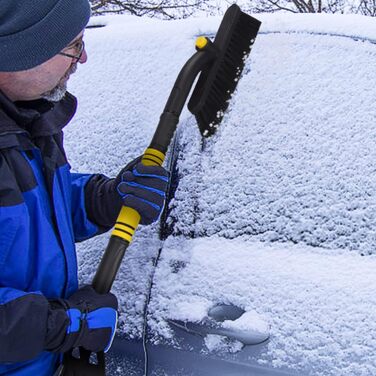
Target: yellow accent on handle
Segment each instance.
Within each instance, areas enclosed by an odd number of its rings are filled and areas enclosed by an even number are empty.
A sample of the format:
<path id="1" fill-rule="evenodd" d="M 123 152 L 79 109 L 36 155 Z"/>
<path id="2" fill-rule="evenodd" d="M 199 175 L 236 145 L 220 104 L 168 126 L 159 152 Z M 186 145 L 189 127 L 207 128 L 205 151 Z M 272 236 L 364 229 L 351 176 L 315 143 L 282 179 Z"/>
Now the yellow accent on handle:
<path id="1" fill-rule="evenodd" d="M 156 149 L 151 148 L 147 148 L 144 153 L 141 163 L 146 166 L 162 166 L 163 163 L 165 158 L 165 154 L 162 152 Z"/>
<path id="2" fill-rule="evenodd" d="M 197 49 L 202 49 L 207 45 L 208 41 L 206 37 L 202 36 L 201 36 L 196 39 L 196 43 L 195 45 Z"/>
<path id="3" fill-rule="evenodd" d="M 125 240 L 130 243 L 141 218 L 138 212 L 132 208 L 123 206 L 120 212 L 116 221 L 114 229 L 111 235 L 113 236 L 117 236 Z"/>

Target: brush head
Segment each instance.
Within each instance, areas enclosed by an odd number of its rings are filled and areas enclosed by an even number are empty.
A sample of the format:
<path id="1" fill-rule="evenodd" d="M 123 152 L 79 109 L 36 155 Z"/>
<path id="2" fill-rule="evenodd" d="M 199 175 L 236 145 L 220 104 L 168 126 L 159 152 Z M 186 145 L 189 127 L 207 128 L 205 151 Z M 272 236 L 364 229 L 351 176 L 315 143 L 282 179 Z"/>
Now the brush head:
<path id="1" fill-rule="evenodd" d="M 212 64 L 202 70 L 198 81 L 188 104 L 188 108 L 195 116 L 202 135 L 206 137 L 214 134 L 223 117 L 224 113 L 228 107 L 230 99 L 236 87 L 244 67 L 245 61 L 250 52 L 262 22 L 242 12 L 238 6 L 234 4 L 227 10 L 221 23 L 213 44 L 214 44 L 218 51 L 218 55 Z"/>

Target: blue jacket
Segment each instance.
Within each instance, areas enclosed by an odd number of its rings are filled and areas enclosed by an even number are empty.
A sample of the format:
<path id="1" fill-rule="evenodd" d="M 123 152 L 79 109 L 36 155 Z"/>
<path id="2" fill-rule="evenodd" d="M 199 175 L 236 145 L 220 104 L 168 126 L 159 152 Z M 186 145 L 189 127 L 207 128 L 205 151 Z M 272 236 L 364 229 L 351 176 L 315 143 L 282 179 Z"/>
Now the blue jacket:
<path id="1" fill-rule="evenodd" d="M 87 201 L 96 201 L 101 189 L 109 179 L 100 175 L 94 175 L 71 173 L 63 148 L 63 136 L 62 129 L 70 120 L 76 111 L 76 99 L 68 93 L 62 101 L 54 105 L 44 100 L 15 104 L 11 102 L 0 92 L 0 375 L 52 375 L 57 366 L 60 355 L 44 351 L 45 339 L 48 325 L 54 324 L 48 321 L 49 299 L 59 297 L 67 298 L 78 289 L 75 242 L 84 240 L 108 229 L 112 224 L 112 217 L 116 219 L 117 209 L 112 213 L 106 223 L 94 218 L 103 214 L 92 208 L 90 218 Z M 120 202 L 115 205 L 119 209 Z"/>

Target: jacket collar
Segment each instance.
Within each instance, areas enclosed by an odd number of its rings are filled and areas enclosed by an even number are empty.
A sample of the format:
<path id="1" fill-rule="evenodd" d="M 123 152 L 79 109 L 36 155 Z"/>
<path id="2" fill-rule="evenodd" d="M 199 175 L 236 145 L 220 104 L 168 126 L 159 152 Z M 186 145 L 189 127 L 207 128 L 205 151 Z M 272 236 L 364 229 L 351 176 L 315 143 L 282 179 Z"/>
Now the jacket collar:
<path id="1" fill-rule="evenodd" d="M 76 111 L 77 105 L 77 100 L 72 94 L 66 93 L 65 97 L 60 101 L 56 103 L 49 102 L 43 99 L 27 102 L 13 102 L 0 91 L 0 148 L 6 147 L 3 145 L 9 143 L 5 139 L 14 140 L 16 134 L 29 134 L 31 139 L 44 136 L 50 136 L 59 133 L 65 125 L 69 123 Z"/>

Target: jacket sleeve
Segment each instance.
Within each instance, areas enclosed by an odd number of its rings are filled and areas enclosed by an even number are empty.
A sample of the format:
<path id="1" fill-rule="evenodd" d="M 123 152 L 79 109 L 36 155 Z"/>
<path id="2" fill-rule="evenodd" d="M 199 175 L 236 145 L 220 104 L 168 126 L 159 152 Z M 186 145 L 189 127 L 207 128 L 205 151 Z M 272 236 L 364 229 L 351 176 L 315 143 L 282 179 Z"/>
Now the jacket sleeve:
<path id="1" fill-rule="evenodd" d="M 120 196 L 117 192 L 115 188 L 116 187 L 115 180 L 100 174 L 92 175 L 87 184 L 85 191 L 85 199 L 88 218 L 99 226 L 101 232 L 107 231 L 113 227 L 122 206 L 122 201 Z"/>
<path id="2" fill-rule="evenodd" d="M 69 323 L 69 319 L 64 310 L 58 310 L 54 309 L 51 302 L 39 292 L 26 292 L 11 288 L 0 288 L 0 363 L 16 363 L 31 360 L 47 349 L 51 348 L 51 346 L 58 346 L 64 340 Z"/>
<path id="3" fill-rule="evenodd" d="M 16 168 L 23 173 L 24 180 L 22 184 L 25 190 L 30 188 L 27 184 L 33 185 L 34 183 L 31 172 L 26 168 L 28 165 L 24 158 L 16 151 L 10 149 L 6 152 L 0 152 L 0 276 L 0 373 L 2 373 L 1 363 L 13 363 L 33 359 L 44 349 L 48 325 L 48 317 L 49 305 L 47 299 L 38 291 L 26 292 L 17 288 L 22 277 L 18 278 L 17 267 L 13 268 L 19 263 L 21 270 L 29 260 L 23 258 L 23 254 L 19 249 L 25 239 L 23 235 L 21 221 L 24 221 L 25 227 L 29 224 L 25 211 L 24 200 L 13 173 L 11 169 Z M 36 265 L 28 265 L 29 271 L 33 270 Z M 10 278 L 14 282 L 10 288 Z"/>
<path id="4" fill-rule="evenodd" d="M 42 352 L 44 348 L 47 331 L 48 303 L 47 299 L 40 292 L 31 292 L 27 293 L 13 288 L 0 288 L 0 363 L 8 363 L 24 361 L 32 359 Z"/>
<path id="5" fill-rule="evenodd" d="M 71 173 L 72 211 L 72 217 L 75 241 L 82 241 L 106 231 L 112 226 L 103 226 L 103 224 L 90 215 L 90 207 L 97 204 L 97 198 L 88 196 L 86 193 L 88 184 L 95 175 L 74 173 Z"/>

